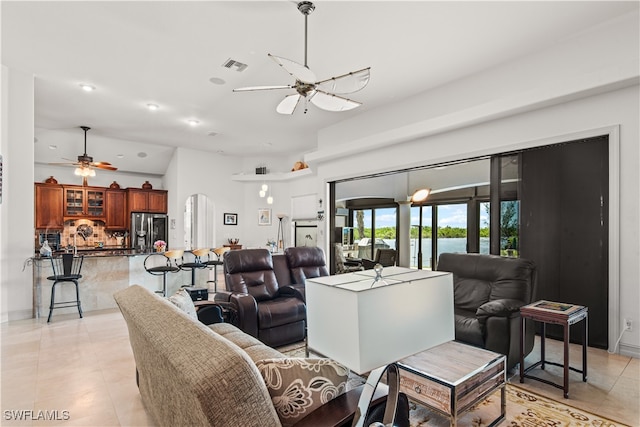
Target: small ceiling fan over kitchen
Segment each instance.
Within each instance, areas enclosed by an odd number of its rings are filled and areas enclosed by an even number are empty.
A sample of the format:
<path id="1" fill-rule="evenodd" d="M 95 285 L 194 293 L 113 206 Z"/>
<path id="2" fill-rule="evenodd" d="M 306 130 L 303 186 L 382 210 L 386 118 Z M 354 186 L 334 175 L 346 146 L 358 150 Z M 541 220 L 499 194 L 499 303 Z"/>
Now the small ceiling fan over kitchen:
<path id="1" fill-rule="evenodd" d="M 75 174 L 84 178 L 86 183 L 86 178 L 90 176 L 92 177 L 96 175 L 94 168 L 97 168 L 105 170 L 114 171 L 118 169 L 107 162 L 94 162 L 92 157 L 87 154 L 87 131 L 92 128 L 85 126 L 79 126 L 84 132 L 84 153 L 78 156 L 76 162 L 66 159 L 70 161 L 65 163 L 49 163 L 53 164 L 75 166 Z"/>
<path id="2" fill-rule="evenodd" d="M 315 74 L 307 67 L 307 17 L 315 9 L 315 5 L 309 1 L 302 1 L 297 4 L 297 8 L 305 16 L 305 41 L 304 66 L 291 60 L 269 54 L 267 55 L 295 79 L 295 83 L 291 85 L 263 86 L 256 86 L 239 88 L 232 90 L 235 92 L 286 89 L 295 89 L 296 93 L 288 95 L 277 105 L 276 111 L 281 114 L 293 114 L 300 101 L 304 98 L 305 102 L 310 102 L 321 109 L 334 112 L 351 110 L 361 105 L 362 103 L 340 96 L 361 90 L 368 84 L 370 77 L 370 67 L 348 73 L 327 79 L 318 81 Z M 307 109 L 305 105 L 305 114 Z"/>

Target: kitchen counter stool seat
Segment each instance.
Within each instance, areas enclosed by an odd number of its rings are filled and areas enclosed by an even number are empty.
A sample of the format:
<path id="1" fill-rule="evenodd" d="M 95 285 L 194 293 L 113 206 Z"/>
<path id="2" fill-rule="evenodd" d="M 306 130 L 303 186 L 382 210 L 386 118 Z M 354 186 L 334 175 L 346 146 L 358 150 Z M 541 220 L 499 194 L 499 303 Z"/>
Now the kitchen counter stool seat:
<path id="1" fill-rule="evenodd" d="M 183 251 L 175 250 L 177 251 L 167 251 L 163 253 L 154 253 L 147 256 L 144 262 L 144 267 L 147 272 L 153 275 L 163 275 L 163 289 L 154 292 L 161 294 L 166 297 L 167 286 L 166 285 L 166 277 L 167 273 L 174 273 L 180 271 L 180 269 L 177 264 L 177 259 L 182 258 Z M 157 265 L 151 265 L 157 261 L 158 257 L 164 258 L 164 263 Z"/>
<path id="2" fill-rule="evenodd" d="M 214 273 L 214 280 L 207 281 L 207 283 L 214 283 L 214 293 L 217 293 L 217 267 L 223 265 L 222 256 L 223 258 L 224 253 L 231 249 L 228 247 L 219 247 L 211 250 L 209 254 L 209 259 L 205 263 L 207 267 L 213 267 Z M 215 259 L 211 259 L 211 253 L 215 254 Z"/>
<path id="3" fill-rule="evenodd" d="M 191 270 L 191 284 L 187 286 L 196 287 L 195 278 L 195 273 L 196 269 L 203 269 L 207 267 L 206 260 L 205 262 L 204 258 L 209 252 L 208 248 L 203 249 L 196 249 L 189 251 L 193 256 L 192 260 L 183 263 L 179 265 L 180 269 L 185 270 Z"/>
<path id="4" fill-rule="evenodd" d="M 77 307 L 79 313 L 79 317 L 83 318 L 79 293 L 79 287 L 78 280 L 82 278 L 81 271 L 84 256 L 75 256 L 71 253 L 66 253 L 59 257 L 50 257 L 53 270 L 53 275 L 46 278 L 53 281 L 51 292 L 51 298 L 47 322 L 50 323 L 54 309 L 62 308 Z M 55 302 L 55 294 L 56 284 L 68 282 L 74 283 L 75 287 L 76 299 L 74 300 Z"/>

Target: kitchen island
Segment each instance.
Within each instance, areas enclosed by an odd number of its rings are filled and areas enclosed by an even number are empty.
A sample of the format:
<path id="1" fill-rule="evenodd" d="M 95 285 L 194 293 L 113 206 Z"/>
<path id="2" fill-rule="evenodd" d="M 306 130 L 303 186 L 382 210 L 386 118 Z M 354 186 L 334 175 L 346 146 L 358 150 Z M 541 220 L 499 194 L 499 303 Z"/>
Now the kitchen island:
<path id="1" fill-rule="evenodd" d="M 80 298 L 83 312 L 107 309 L 118 307 L 113 298 L 113 293 L 134 284 L 140 285 L 154 292 L 162 289 L 162 276 L 154 275 L 147 273 L 144 266 L 145 260 L 151 253 L 137 251 L 129 248 L 107 247 L 91 249 L 78 249 L 77 253 L 84 256 L 83 264 L 81 273 L 83 277 L 79 280 Z M 50 258 L 38 256 L 32 257 L 33 271 L 33 317 L 38 318 L 48 314 L 52 285 L 53 281 L 46 278 L 53 274 Z M 180 286 L 189 284 L 191 280 L 191 271 L 180 271 L 167 274 L 167 295 L 173 294 Z M 56 301 L 66 301 L 75 299 L 75 287 L 71 284 L 64 284 L 56 286 Z M 210 269 L 196 270 L 196 283 L 200 286 L 206 287 L 209 279 Z M 151 266 L 158 265 L 166 260 L 161 254 L 155 254 L 146 265 Z M 55 309 L 54 318 L 58 314 L 73 313 L 77 314 L 77 307 Z M 61 252 L 56 252 L 53 256 L 58 256 Z"/>

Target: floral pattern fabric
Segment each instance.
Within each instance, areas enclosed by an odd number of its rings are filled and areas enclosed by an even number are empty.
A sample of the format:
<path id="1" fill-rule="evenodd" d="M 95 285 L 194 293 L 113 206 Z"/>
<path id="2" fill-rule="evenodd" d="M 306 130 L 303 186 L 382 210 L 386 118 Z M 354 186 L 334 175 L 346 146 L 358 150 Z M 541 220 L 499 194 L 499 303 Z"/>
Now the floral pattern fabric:
<path id="1" fill-rule="evenodd" d="M 181 288 L 174 294 L 167 299 L 171 302 L 186 313 L 192 318 L 197 320 L 197 313 L 192 299 L 189 293 L 185 289 Z"/>
<path id="2" fill-rule="evenodd" d="M 284 427 L 292 425 L 311 412 L 337 396 L 345 392 L 349 373 L 348 368 L 330 359 L 290 358 L 282 359 L 267 359 L 259 361 L 255 364 L 263 377 L 275 408 Z"/>

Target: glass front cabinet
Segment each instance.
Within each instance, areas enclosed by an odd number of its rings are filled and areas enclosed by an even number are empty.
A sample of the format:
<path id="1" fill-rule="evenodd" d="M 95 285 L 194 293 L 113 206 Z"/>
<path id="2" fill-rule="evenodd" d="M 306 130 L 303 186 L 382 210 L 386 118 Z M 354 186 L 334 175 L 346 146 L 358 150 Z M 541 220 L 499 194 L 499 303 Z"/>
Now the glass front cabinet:
<path id="1" fill-rule="evenodd" d="M 83 187 L 71 186 L 64 186 L 64 214 L 65 218 L 85 217 L 105 219 L 105 192 L 104 188 Z"/>

